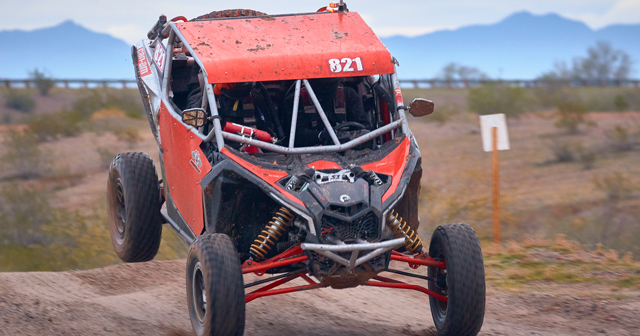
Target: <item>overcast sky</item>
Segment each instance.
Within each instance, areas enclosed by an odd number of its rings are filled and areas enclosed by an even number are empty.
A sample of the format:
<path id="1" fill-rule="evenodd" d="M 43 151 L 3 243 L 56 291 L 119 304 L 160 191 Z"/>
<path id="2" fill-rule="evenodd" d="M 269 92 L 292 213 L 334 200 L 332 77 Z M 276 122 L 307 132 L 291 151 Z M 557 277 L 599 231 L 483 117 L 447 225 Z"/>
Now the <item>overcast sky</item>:
<path id="1" fill-rule="evenodd" d="M 413 36 L 443 29 L 452 29 L 472 24 L 487 24 L 496 22 L 515 12 L 526 10 L 536 14 L 555 12 L 565 17 L 583 21 L 593 28 L 619 23 L 640 23 L 640 0 L 415 0 L 347 0 L 350 10 L 359 12 L 379 36 L 402 35 Z M 245 8 L 259 10 L 272 14 L 314 11 L 330 1 L 304 0 L 236 0 L 232 1 L 212 0 L 152 0 L 0 0 L 0 30 L 15 29 L 31 30 L 37 28 L 52 26 L 70 19 L 94 31 L 105 32 L 131 43 L 143 38 L 160 14 L 166 14 L 169 18 L 181 15 L 191 18 L 211 11 L 232 8 Z"/>

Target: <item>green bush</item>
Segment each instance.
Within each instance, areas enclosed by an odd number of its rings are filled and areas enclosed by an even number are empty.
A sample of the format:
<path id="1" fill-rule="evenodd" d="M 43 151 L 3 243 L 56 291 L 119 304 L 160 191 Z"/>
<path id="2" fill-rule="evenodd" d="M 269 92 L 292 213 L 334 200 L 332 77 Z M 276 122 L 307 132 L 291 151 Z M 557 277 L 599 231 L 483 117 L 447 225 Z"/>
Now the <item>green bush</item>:
<path id="1" fill-rule="evenodd" d="M 624 111 L 628 109 L 629 108 L 629 104 L 626 100 L 623 95 L 616 95 L 616 97 L 614 99 L 614 104 L 616 108 L 616 110 L 620 111 Z"/>
<path id="2" fill-rule="evenodd" d="M 589 170 L 593 168 L 597 157 L 595 151 L 591 149 L 583 147 L 584 146 L 579 146 L 577 149 L 579 161 L 583 164 L 583 168 L 586 170 Z"/>
<path id="3" fill-rule="evenodd" d="M 51 173 L 51 163 L 47 156 L 38 149 L 38 138 L 31 132 L 21 132 L 12 130 L 6 133 L 3 145 L 5 152 L 0 158 L 0 166 L 7 172 L 13 176 L 22 179 L 30 179 L 45 176 Z"/>
<path id="4" fill-rule="evenodd" d="M 609 139 L 610 145 L 613 150 L 622 152 L 623 151 L 629 151 L 634 148 L 635 142 L 632 136 L 626 128 L 620 125 L 616 125 L 612 130 L 605 132 L 606 137 Z"/>
<path id="5" fill-rule="evenodd" d="M 61 271 L 73 269 L 84 269 L 101 267 L 121 262 L 113 251 L 107 221 L 107 211 L 103 205 L 88 209 L 81 213 L 51 206 L 50 195 L 46 190 L 41 190 L 18 183 L 10 183 L 3 186 L 0 191 L 0 272 L 47 271 Z M 162 237 L 162 242 L 156 260 L 184 258 L 189 247 L 171 230 L 164 230 Z"/>
<path id="6" fill-rule="evenodd" d="M 99 110 L 113 108 L 121 110 L 129 117 L 139 119 L 144 116 L 144 109 L 138 97 L 137 100 L 126 92 L 113 92 L 109 91 L 105 92 L 98 90 L 91 90 L 91 93 L 86 97 L 79 99 L 74 103 L 73 110 L 79 114 L 83 119 L 87 119 L 91 118 L 92 114 Z"/>
<path id="7" fill-rule="evenodd" d="M 28 125 L 31 131 L 39 141 L 48 141 L 57 139 L 61 137 L 66 137 L 75 136 L 81 133 L 81 128 L 79 124 L 82 120 L 80 115 L 78 113 L 71 111 L 61 111 L 50 114 L 41 114 L 32 116 L 27 122 Z"/>
<path id="8" fill-rule="evenodd" d="M 575 161 L 576 157 L 576 150 L 577 146 L 575 144 L 568 142 L 564 142 L 561 141 L 557 142 L 553 142 L 549 147 L 553 155 L 556 162 L 562 163 L 571 162 Z"/>
<path id="9" fill-rule="evenodd" d="M 45 75 L 45 73 L 40 71 L 37 68 L 33 71 L 28 74 L 33 80 L 38 90 L 42 96 L 47 96 L 52 88 L 56 86 L 52 79 Z"/>
<path id="10" fill-rule="evenodd" d="M 617 201 L 625 199 L 634 194 L 639 188 L 638 184 L 626 175 L 618 172 L 604 176 L 596 176 L 592 179 L 594 184 L 597 189 L 605 193 L 610 201 Z"/>
<path id="11" fill-rule="evenodd" d="M 508 116 L 517 116 L 526 111 L 530 104 L 530 100 L 525 89 L 520 87 L 510 87 L 494 84 L 486 84 L 479 87 L 471 89 L 468 96 L 469 109 L 481 115 L 503 113 Z"/>
<path id="12" fill-rule="evenodd" d="M 28 113 L 32 112 L 35 107 L 35 101 L 28 92 L 27 90 L 14 90 L 16 89 L 8 91 L 5 97 L 5 106 L 22 112 Z"/>
<path id="13" fill-rule="evenodd" d="M 592 121 L 587 120 L 586 116 L 588 112 L 588 108 L 583 103 L 572 101 L 574 102 L 565 102 L 557 104 L 557 109 L 556 118 L 558 119 L 554 125 L 558 128 L 564 129 L 570 133 L 576 133 L 579 126 L 583 124 L 591 126 L 596 126 Z"/>

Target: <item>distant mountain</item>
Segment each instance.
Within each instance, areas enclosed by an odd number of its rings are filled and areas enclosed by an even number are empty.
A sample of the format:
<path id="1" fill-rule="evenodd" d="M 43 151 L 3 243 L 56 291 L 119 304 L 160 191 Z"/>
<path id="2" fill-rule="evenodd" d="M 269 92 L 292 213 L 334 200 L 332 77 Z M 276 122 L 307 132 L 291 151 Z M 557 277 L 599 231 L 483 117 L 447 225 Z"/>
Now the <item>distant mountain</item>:
<path id="1" fill-rule="evenodd" d="M 630 54 L 635 63 L 636 75 L 640 73 L 640 24 L 630 25 L 613 25 L 594 31 L 582 22 L 567 19 L 555 14 L 536 15 L 526 12 L 518 12 L 495 24 L 487 25 L 473 25 L 454 30 L 439 31 L 415 37 L 396 36 L 382 39 L 384 43 L 401 64 L 399 71 L 400 78 L 407 79 L 431 78 L 437 75 L 446 64 L 453 62 L 476 67 L 495 78 L 510 79 L 531 79 L 552 68 L 556 61 L 570 61 L 573 57 L 586 55 L 587 48 L 602 40 L 610 42 L 614 48 L 623 50 Z"/>
<path id="2" fill-rule="evenodd" d="M 582 22 L 567 19 L 555 14 L 537 15 L 520 11 L 495 24 L 468 26 L 454 30 L 439 31 L 416 37 L 395 36 L 381 39 L 400 63 L 399 74 L 402 79 L 432 78 L 438 74 L 442 67 L 451 62 L 477 67 L 494 78 L 513 79 L 531 79 L 552 68 L 556 61 L 570 61 L 573 57 L 586 55 L 586 49 L 601 40 L 608 41 L 617 49 L 623 49 L 633 57 L 636 70 L 634 77 L 640 76 L 640 24 L 630 25 L 613 25 L 594 31 Z M 132 79 L 134 75 L 128 44 L 107 34 L 93 32 L 69 20 L 56 26 L 32 31 L 0 31 L 0 78 L 26 78 L 28 72 L 37 67 L 46 69 L 53 77 L 90 79 L 123 78 Z"/>
<path id="3" fill-rule="evenodd" d="M 134 77 L 133 67 L 130 54 L 130 46 L 125 42 L 106 34 L 91 31 L 71 21 L 66 21 L 56 26 L 30 31 L 23 31 L 17 30 L 0 32 L 0 78 L 26 78 L 34 68 L 45 69 L 53 77 L 69 79 L 130 79 Z"/>

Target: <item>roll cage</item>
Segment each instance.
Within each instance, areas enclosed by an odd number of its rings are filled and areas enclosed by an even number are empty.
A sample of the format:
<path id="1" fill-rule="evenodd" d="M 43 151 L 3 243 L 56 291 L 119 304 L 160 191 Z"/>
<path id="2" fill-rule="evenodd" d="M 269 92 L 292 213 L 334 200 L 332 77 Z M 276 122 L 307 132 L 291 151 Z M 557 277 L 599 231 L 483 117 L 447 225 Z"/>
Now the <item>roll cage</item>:
<path id="1" fill-rule="evenodd" d="M 374 139 L 379 138 L 381 143 L 389 139 L 383 140 L 383 135 L 390 133 L 392 139 L 399 135 L 398 131 L 407 136 L 411 135 L 407 121 L 397 73 L 397 61 L 393 58 L 393 68 L 394 72 L 388 75 L 380 75 L 374 85 L 388 86 L 384 89 L 388 98 L 385 102 L 386 109 L 381 108 L 380 103 L 376 103 L 376 111 L 379 116 L 385 113 L 389 116 L 382 117 L 384 125 L 368 133 L 359 136 L 345 143 L 340 143 L 335 132 L 310 83 L 308 78 L 302 78 L 295 80 L 295 88 L 291 124 L 288 146 L 271 143 L 254 138 L 225 131 L 222 124 L 217 102 L 217 97 L 214 91 L 214 84 L 210 83 L 206 67 L 201 59 L 174 22 L 169 22 L 162 32 L 154 41 L 146 40 L 145 47 L 149 55 L 153 55 L 157 46 L 162 46 L 162 40 L 167 39 L 166 55 L 164 59 L 164 64 L 157 67 L 165 71 L 157 71 L 161 81 L 160 85 L 161 99 L 167 102 L 172 102 L 171 77 L 173 62 L 176 51 L 173 47 L 177 41 L 182 42 L 183 49 L 187 50 L 199 68 L 203 78 L 203 98 L 202 107 L 208 106 L 211 114 L 208 119 L 212 122 L 213 128 L 206 132 L 204 127 L 194 127 L 184 123 L 178 107 L 174 104 L 164 104 L 172 117 L 187 127 L 189 131 L 206 143 L 213 142 L 219 151 L 225 147 L 225 141 L 229 141 L 249 145 L 273 152 L 284 154 L 306 154 L 340 152 L 347 151 Z M 300 102 L 301 91 L 303 84 L 306 89 L 333 143 L 332 145 L 299 147 L 294 146 L 298 120 L 298 109 Z M 374 95 L 376 102 L 382 99 Z M 257 17 L 242 17 L 248 19 Z"/>

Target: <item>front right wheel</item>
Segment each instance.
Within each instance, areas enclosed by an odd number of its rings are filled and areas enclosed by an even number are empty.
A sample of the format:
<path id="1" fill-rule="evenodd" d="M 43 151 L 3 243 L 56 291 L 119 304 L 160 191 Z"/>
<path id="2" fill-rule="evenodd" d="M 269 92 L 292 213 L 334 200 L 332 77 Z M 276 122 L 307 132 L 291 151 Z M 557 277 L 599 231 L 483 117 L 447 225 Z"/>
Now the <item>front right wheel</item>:
<path id="1" fill-rule="evenodd" d="M 240 261 L 234 245 L 227 235 L 206 233 L 196 238 L 191 245 L 187 259 L 187 300 L 190 319 L 196 335 L 201 336 L 238 336 L 243 335 L 245 322 L 245 300 L 243 279 Z"/>
<path id="2" fill-rule="evenodd" d="M 483 324 L 485 309 L 485 276 L 482 251 L 475 231 L 468 224 L 449 224 L 438 227 L 434 232 L 429 249 L 429 255 L 434 259 L 445 262 L 447 268 L 443 269 L 432 267 L 428 268 L 429 277 L 435 280 L 429 281 L 429 289 L 448 298 L 448 302 L 442 302 L 430 296 L 430 307 L 435 326 L 440 336 L 473 336 L 477 335 Z"/>

